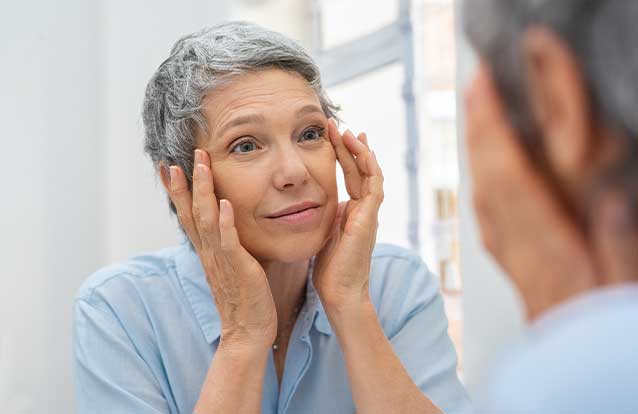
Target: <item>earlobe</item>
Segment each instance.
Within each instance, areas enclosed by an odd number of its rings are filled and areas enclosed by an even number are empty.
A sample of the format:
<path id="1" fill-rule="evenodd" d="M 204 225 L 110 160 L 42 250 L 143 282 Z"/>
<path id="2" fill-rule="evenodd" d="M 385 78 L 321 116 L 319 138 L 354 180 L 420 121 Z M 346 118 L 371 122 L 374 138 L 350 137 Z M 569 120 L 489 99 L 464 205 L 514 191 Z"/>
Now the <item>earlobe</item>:
<path id="1" fill-rule="evenodd" d="M 573 53 L 561 38 L 547 28 L 531 28 L 525 35 L 523 44 L 528 93 L 533 114 L 547 160 L 560 179 L 571 181 L 574 175 L 580 175 L 583 169 L 588 166 L 593 142 L 592 132 L 593 127 L 590 115 L 590 102 L 582 72 Z"/>

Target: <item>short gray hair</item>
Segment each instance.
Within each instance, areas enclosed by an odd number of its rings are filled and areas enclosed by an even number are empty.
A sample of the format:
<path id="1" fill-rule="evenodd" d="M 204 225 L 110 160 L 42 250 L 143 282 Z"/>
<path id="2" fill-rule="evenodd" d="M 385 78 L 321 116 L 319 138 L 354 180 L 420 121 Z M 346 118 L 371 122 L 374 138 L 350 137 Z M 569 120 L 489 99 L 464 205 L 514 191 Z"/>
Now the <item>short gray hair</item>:
<path id="1" fill-rule="evenodd" d="M 634 189 L 638 186 L 638 118 L 636 111 L 638 104 L 638 1 L 630 0 L 465 0 L 464 12 L 464 27 L 470 41 L 477 51 L 489 64 L 498 88 L 505 101 L 512 124 L 523 136 L 524 142 L 532 153 L 536 153 L 539 149 L 535 127 L 525 85 L 525 75 L 521 44 L 523 34 L 528 28 L 536 25 L 547 27 L 562 38 L 570 48 L 579 62 L 587 85 L 592 114 L 600 124 L 616 132 L 628 143 L 628 158 L 610 175 L 616 175 L 616 185 L 622 181 Z"/>
<path id="2" fill-rule="evenodd" d="M 296 73 L 302 76 L 315 91 L 326 117 L 336 117 L 339 108 L 330 101 L 322 85 L 319 69 L 311 57 L 298 43 L 279 33 L 265 29 L 255 24 L 244 22 L 227 22 L 184 36 L 175 43 L 168 58 L 161 64 L 147 85 L 142 112 L 145 137 L 145 150 L 156 167 L 176 165 L 183 169 L 191 185 L 197 130 L 208 133 L 202 106 L 203 99 L 218 87 L 232 80 L 235 76 L 250 72 L 274 68 Z M 169 201 L 170 209 L 175 212 L 175 206 Z"/>

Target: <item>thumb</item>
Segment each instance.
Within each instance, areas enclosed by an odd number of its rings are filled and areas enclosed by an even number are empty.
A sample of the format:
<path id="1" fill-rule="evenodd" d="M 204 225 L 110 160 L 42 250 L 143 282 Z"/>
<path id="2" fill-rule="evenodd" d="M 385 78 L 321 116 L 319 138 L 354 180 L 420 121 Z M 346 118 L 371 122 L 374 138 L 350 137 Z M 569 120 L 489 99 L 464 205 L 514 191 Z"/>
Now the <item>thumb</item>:
<path id="1" fill-rule="evenodd" d="M 237 269 L 244 259 L 245 250 L 244 249 L 240 242 L 234 220 L 234 214 L 233 207 L 230 201 L 226 199 L 222 199 L 220 202 L 219 227 L 220 235 L 220 247 L 222 251 L 231 264 L 234 269 Z"/>
<path id="2" fill-rule="evenodd" d="M 343 231 L 348 213 L 347 209 L 348 205 L 348 202 L 340 202 L 338 205 L 336 215 L 333 223 L 333 227 L 331 233 L 333 237 L 339 235 L 339 233 Z"/>

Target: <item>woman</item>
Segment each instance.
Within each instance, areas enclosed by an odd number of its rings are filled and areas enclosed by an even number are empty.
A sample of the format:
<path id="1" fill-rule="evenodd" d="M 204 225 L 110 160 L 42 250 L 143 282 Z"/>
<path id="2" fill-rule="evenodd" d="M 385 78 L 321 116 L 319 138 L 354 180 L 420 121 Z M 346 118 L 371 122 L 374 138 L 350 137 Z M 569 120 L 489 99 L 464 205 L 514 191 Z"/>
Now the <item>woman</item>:
<path id="1" fill-rule="evenodd" d="M 145 144 L 170 198 L 170 203 L 188 240 L 181 245 L 101 270 L 87 280 L 77 295 L 75 347 L 79 412 L 176 413 L 262 412 L 267 413 L 466 412 L 469 401 L 456 375 L 456 355 L 446 332 L 447 324 L 435 278 L 416 255 L 395 246 L 375 246 L 378 210 L 383 198 L 383 175 L 364 134 L 339 133 L 334 121 L 335 109 L 324 93 L 316 65 L 297 44 L 283 36 L 246 23 L 228 23 L 181 38 L 150 81 L 144 103 Z M 350 201 L 337 204 L 336 161 L 343 168 Z"/>

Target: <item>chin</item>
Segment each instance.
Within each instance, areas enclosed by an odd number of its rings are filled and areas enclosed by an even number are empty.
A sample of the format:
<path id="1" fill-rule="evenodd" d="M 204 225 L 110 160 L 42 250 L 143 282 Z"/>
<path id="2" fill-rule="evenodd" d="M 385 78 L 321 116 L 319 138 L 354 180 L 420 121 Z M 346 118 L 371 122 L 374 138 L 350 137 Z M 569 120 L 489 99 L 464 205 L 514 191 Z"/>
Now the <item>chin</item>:
<path id="1" fill-rule="evenodd" d="M 275 252 L 278 261 L 288 263 L 298 262 L 310 259 L 318 253 L 324 245 L 322 237 L 314 237 L 312 238 L 307 238 L 300 242 L 298 241 L 291 243 L 282 243 L 280 248 L 277 248 Z"/>
<path id="2" fill-rule="evenodd" d="M 286 237 L 273 239 L 265 249 L 261 249 L 253 255 L 261 261 L 274 261 L 286 263 L 292 263 L 307 260 L 313 257 L 321 250 L 325 243 L 324 232 L 317 231 L 312 234 L 298 234 L 291 237 Z"/>

